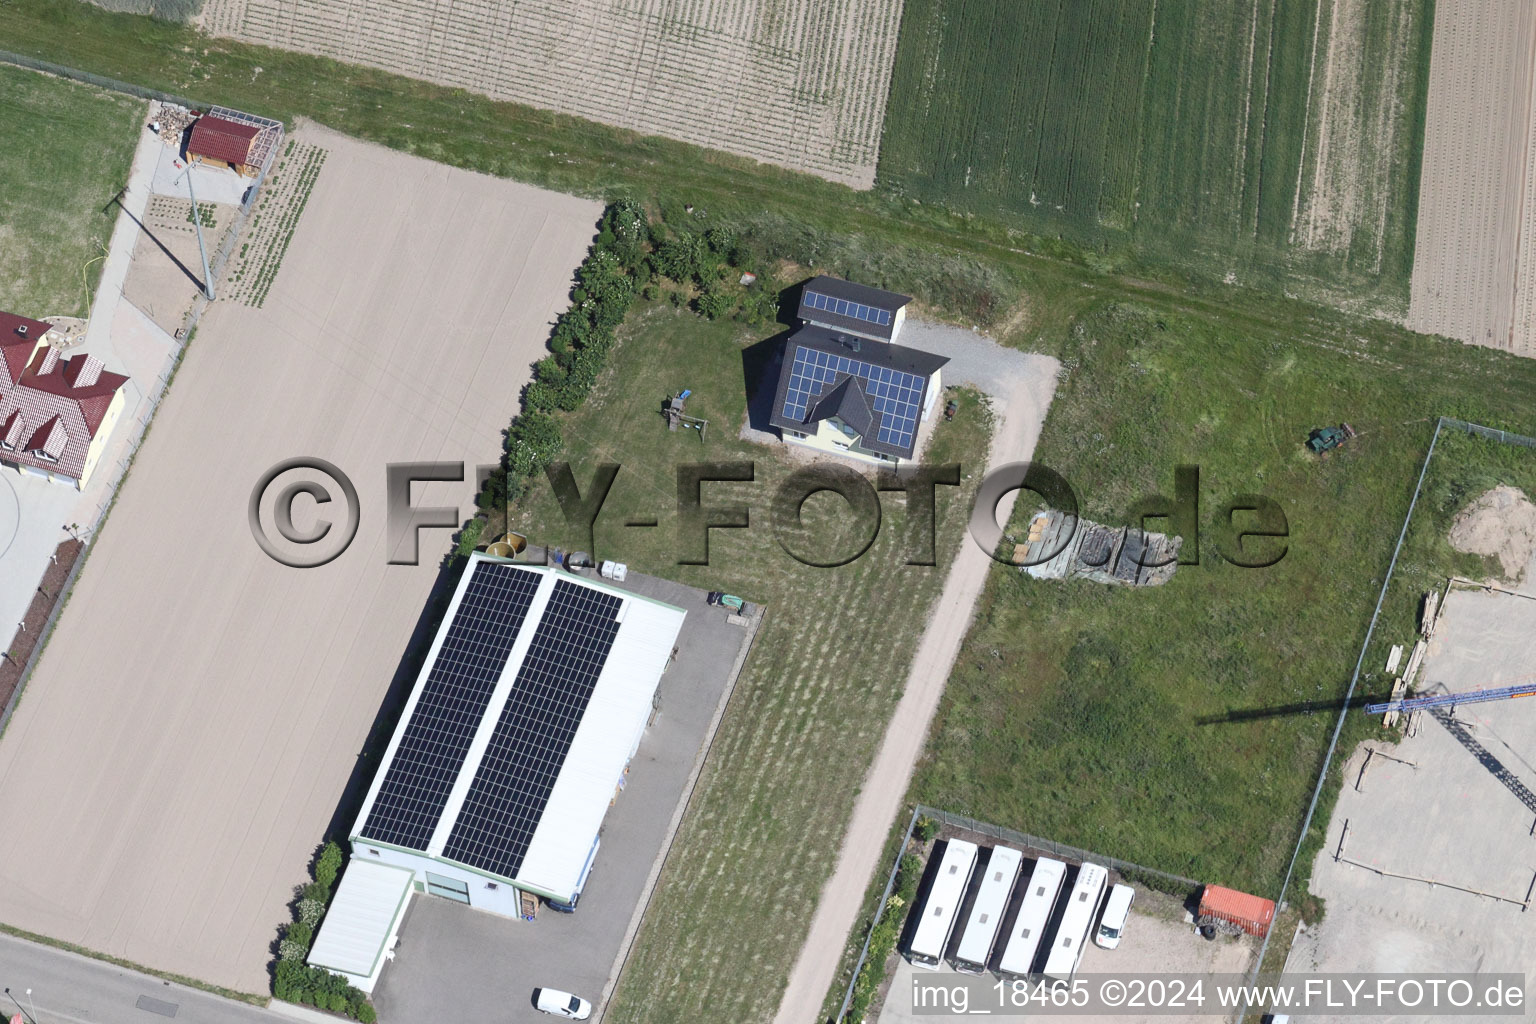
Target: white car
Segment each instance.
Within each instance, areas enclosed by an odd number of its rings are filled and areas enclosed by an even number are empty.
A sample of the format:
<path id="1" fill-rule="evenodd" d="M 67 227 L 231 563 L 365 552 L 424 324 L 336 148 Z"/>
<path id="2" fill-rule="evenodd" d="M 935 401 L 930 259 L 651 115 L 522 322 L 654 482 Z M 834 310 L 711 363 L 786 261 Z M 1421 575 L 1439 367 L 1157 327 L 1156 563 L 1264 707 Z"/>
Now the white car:
<path id="1" fill-rule="evenodd" d="M 1095 943 L 1104 949 L 1114 949 L 1119 945 L 1135 895 L 1134 889 L 1128 885 L 1116 884 L 1110 891 L 1098 930 L 1094 936 Z"/>
<path id="2" fill-rule="evenodd" d="M 556 1016 L 577 1020 L 584 1020 L 590 1017 L 593 1006 L 587 1001 L 564 991 L 547 988 L 539 988 L 535 1004 L 538 1010 Z"/>

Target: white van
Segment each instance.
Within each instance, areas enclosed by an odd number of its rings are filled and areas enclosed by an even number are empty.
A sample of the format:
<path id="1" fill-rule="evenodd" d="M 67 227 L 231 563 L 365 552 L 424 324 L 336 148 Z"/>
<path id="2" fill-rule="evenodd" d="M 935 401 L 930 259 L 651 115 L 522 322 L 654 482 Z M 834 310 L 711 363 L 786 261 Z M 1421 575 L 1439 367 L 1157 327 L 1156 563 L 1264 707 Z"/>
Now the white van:
<path id="1" fill-rule="evenodd" d="M 1115 949 L 1119 944 L 1136 894 L 1132 887 L 1124 884 L 1116 884 L 1112 888 L 1107 899 L 1099 928 L 1095 934 L 1095 943 L 1104 949 Z"/>

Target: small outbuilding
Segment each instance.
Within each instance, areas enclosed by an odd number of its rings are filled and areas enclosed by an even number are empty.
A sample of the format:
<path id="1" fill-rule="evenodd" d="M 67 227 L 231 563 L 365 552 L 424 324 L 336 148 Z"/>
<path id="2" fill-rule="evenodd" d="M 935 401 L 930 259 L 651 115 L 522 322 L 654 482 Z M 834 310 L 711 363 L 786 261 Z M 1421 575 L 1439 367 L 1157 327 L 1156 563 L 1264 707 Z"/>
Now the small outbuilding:
<path id="1" fill-rule="evenodd" d="M 187 145 L 188 161 L 214 166 L 228 167 L 247 177 L 257 177 L 268 163 L 282 134 L 281 124 L 273 120 L 223 108 L 216 107 L 193 122 Z"/>

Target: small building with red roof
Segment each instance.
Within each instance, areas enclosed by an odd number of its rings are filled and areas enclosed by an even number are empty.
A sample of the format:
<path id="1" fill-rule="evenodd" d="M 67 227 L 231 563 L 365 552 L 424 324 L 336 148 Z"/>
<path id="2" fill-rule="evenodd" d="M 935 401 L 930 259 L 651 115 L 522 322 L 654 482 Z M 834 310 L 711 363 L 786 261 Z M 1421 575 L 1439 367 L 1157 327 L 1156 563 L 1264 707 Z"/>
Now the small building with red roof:
<path id="1" fill-rule="evenodd" d="M 189 161 L 216 167 L 228 167 L 247 177 L 256 177 L 270 161 L 282 136 L 281 122 L 226 108 L 215 107 L 194 122 L 186 145 L 186 154 Z"/>
<path id="2" fill-rule="evenodd" d="M 83 490 L 96 466 L 126 401 L 123 387 L 129 377 L 107 371 L 101 360 L 91 354 L 65 359 L 46 340 L 52 325 L 0 310 L 0 463 L 24 472 L 70 483 Z"/>

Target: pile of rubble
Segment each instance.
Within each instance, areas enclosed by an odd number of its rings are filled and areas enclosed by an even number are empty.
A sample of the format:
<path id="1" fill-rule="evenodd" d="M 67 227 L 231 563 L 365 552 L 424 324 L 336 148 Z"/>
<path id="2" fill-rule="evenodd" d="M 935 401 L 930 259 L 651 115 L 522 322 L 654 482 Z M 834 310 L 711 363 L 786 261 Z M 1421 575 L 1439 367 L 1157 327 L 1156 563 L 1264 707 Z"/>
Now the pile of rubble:
<path id="1" fill-rule="evenodd" d="M 178 105 L 158 101 L 151 110 L 150 123 L 151 127 L 158 125 L 157 137 L 168 147 L 179 152 L 185 133 L 199 117 L 199 113 Z"/>
<path id="2" fill-rule="evenodd" d="M 1043 579 L 1084 578 L 1104 583 L 1129 586 L 1151 586 L 1166 582 L 1174 573 L 1182 539 L 1132 528 L 1101 525 L 1058 510 L 1039 511 L 1031 520 L 1027 540 L 1014 546 L 1013 561 L 1032 577 Z"/>

